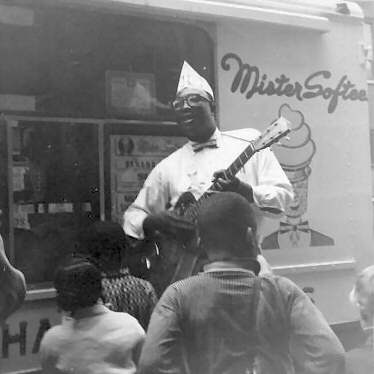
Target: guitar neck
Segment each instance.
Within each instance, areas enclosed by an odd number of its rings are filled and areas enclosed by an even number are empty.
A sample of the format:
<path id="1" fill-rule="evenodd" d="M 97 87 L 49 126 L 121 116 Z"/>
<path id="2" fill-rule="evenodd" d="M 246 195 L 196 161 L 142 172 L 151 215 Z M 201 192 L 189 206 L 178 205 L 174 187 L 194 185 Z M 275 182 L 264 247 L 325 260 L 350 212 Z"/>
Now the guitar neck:
<path id="1" fill-rule="evenodd" d="M 253 147 L 252 143 L 250 143 L 248 147 L 246 147 L 244 151 L 240 154 L 228 168 L 223 172 L 226 178 L 229 179 L 235 176 L 239 171 L 249 160 L 252 156 L 256 153 Z M 217 184 L 213 183 L 209 190 L 213 191 L 217 191 Z"/>

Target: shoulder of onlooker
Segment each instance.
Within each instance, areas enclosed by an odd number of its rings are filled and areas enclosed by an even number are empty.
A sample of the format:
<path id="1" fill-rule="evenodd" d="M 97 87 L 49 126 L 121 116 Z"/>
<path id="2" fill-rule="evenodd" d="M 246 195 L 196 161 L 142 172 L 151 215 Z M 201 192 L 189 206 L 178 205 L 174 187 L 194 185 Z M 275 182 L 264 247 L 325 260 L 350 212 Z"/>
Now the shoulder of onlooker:
<path id="1" fill-rule="evenodd" d="M 288 304 L 293 303 L 297 297 L 302 296 L 302 297 L 306 296 L 307 297 L 300 287 L 296 285 L 293 281 L 285 277 L 280 276 L 271 274 L 265 274 L 261 276 L 263 288 L 272 285 L 283 297 Z"/>
<path id="2" fill-rule="evenodd" d="M 144 332 L 144 331 L 139 322 L 136 318 L 129 314 L 130 313 L 122 312 L 108 311 L 107 318 L 111 323 L 115 324 L 119 327 L 117 328 L 122 328 L 126 330 L 127 332 L 125 333 L 129 333 L 131 331 L 136 332 L 143 336 Z"/>
<path id="3" fill-rule="evenodd" d="M 136 279 L 138 283 L 142 285 L 147 291 L 154 290 L 154 288 L 151 282 L 148 281 L 144 279 L 137 277 L 134 276 L 134 279 Z"/>
<path id="4" fill-rule="evenodd" d="M 290 279 L 282 276 L 271 274 L 266 274 L 262 277 L 272 279 L 272 283 L 273 282 L 280 288 L 285 290 L 289 290 L 295 292 L 303 292 L 299 286 Z"/>
<path id="5" fill-rule="evenodd" d="M 41 342 L 40 350 L 42 351 L 49 350 L 53 350 L 54 347 L 58 342 L 59 341 L 63 339 L 63 327 L 60 323 L 60 325 L 53 326 L 48 330 L 45 333 Z"/>
<path id="6" fill-rule="evenodd" d="M 129 274 L 127 280 L 128 278 L 128 282 L 137 285 L 138 291 L 145 292 L 147 295 L 155 293 L 155 290 L 151 282 L 148 281 L 142 278 L 137 277 L 130 274 Z"/>
<path id="7" fill-rule="evenodd" d="M 161 296 L 159 301 L 157 305 L 158 307 L 162 306 L 171 309 L 177 309 L 180 305 L 181 302 L 187 298 L 193 297 L 194 293 L 194 289 L 201 287 L 204 275 L 206 274 L 202 273 L 178 281 L 168 286 Z"/>
<path id="8" fill-rule="evenodd" d="M 148 305 L 152 305 L 152 308 L 158 299 L 156 292 L 151 282 L 148 281 L 137 277 L 140 287 L 144 293 L 144 295 L 147 301 Z"/>

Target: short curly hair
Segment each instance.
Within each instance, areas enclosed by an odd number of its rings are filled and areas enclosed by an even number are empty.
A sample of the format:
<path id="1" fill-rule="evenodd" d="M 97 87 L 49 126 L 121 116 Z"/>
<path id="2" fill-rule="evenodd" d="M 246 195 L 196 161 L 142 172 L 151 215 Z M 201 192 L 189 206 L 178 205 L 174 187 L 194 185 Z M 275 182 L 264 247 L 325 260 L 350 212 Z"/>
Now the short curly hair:
<path id="1" fill-rule="evenodd" d="M 71 257 L 58 267 L 55 274 L 54 282 L 54 286 L 57 292 L 57 302 L 58 308 L 71 313 L 73 317 L 77 310 L 95 305 L 102 295 L 101 271 L 98 268 L 86 259 L 82 258 Z"/>
<path id="2" fill-rule="evenodd" d="M 352 301 L 358 305 L 361 317 L 364 322 L 370 325 L 373 323 L 374 315 L 374 265 L 373 265 L 366 268 L 357 276 L 354 288 L 351 292 L 350 297 Z"/>
<path id="3" fill-rule="evenodd" d="M 96 265 L 103 271 L 116 267 L 120 268 L 122 263 L 126 256 L 126 235 L 122 227 L 119 223 L 110 221 L 98 221 L 86 228 L 81 235 L 78 252 L 86 255 L 88 259 Z"/>

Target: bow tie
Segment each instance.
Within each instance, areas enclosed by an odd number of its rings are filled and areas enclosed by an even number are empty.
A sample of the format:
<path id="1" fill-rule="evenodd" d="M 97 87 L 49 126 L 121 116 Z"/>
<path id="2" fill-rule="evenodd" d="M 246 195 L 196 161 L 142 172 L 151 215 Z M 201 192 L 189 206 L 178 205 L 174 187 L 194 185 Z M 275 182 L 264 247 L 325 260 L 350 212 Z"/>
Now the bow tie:
<path id="1" fill-rule="evenodd" d="M 195 152 L 199 152 L 207 148 L 218 148 L 217 139 L 211 139 L 206 142 L 202 143 L 193 143 L 191 144 L 194 151 Z"/>
<path id="2" fill-rule="evenodd" d="M 307 233 L 309 230 L 308 221 L 304 221 L 297 224 L 292 224 L 288 223 L 280 222 L 280 228 L 279 230 L 280 234 L 288 233 L 291 232 L 295 232 L 299 231 Z"/>

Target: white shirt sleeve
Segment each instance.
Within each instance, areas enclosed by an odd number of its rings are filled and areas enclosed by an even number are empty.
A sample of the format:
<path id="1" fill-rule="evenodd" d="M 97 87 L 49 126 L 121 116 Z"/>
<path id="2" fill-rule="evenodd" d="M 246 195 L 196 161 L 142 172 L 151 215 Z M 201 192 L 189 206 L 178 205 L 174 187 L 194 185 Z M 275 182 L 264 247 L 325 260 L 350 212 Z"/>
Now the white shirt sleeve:
<path id="1" fill-rule="evenodd" d="M 126 234 L 137 239 L 144 239 L 143 224 L 144 219 L 151 213 L 158 213 L 164 210 L 169 201 L 169 188 L 167 180 L 165 176 L 167 169 L 163 162 L 161 162 L 151 171 L 137 197 L 124 214 L 124 230 Z"/>
<path id="2" fill-rule="evenodd" d="M 246 174 L 252 175 L 252 184 L 254 201 L 258 209 L 263 216 L 267 216 L 271 218 L 277 218 L 285 213 L 286 210 L 293 198 L 293 194 L 292 187 L 286 175 L 271 149 L 267 148 L 257 153 L 253 158 L 253 162 L 249 162 L 248 168 L 246 164 Z"/>

